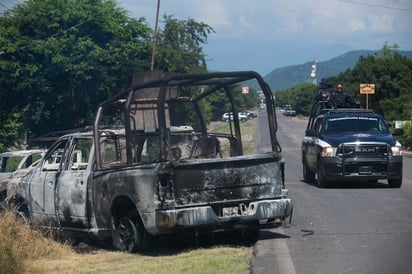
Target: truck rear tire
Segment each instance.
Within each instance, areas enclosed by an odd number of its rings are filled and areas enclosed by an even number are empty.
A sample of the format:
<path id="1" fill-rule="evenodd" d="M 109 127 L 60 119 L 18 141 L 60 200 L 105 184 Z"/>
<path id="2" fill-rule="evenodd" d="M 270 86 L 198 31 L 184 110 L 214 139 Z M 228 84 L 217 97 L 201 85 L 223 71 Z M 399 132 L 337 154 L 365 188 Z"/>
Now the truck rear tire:
<path id="1" fill-rule="evenodd" d="M 127 216 L 123 216 L 116 222 L 113 221 L 112 226 L 112 236 L 113 246 L 117 249 L 121 251 L 131 253 L 147 250 L 150 245 L 150 236 L 145 229 L 143 225 L 137 217 L 133 218 Z"/>

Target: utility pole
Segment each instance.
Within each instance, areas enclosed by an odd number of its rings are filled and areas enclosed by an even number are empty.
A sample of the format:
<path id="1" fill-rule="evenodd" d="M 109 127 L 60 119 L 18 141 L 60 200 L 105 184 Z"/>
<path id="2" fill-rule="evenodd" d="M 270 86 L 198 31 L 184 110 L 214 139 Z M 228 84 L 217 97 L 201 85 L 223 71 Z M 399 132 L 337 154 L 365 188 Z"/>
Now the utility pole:
<path id="1" fill-rule="evenodd" d="M 316 68 L 318 60 L 317 62 L 316 58 L 313 62 L 312 67 L 311 74 L 310 74 L 313 80 L 313 84 L 316 84 L 317 80 L 316 82 L 316 69 L 318 68 Z"/>
<path id="2" fill-rule="evenodd" d="M 156 44 L 157 36 L 158 20 L 160 5 L 160 0 L 158 0 L 157 5 L 157 9 L 155 23 L 154 35 L 153 42 L 152 50 L 151 65 L 151 71 L 153 71 L 154 67 L 155 54 Z"/>

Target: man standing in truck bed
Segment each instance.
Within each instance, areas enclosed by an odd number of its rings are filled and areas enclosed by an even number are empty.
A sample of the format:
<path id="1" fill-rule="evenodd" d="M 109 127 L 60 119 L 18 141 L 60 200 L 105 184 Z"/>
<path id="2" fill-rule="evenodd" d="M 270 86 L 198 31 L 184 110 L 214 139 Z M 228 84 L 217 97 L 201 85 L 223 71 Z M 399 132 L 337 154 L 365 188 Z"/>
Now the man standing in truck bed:
<path id="1" fill-rule="evenodd" d="M 332 85 L 327 78 L 322 78 L 320 82 L 319 83 L 320 86 L 317 94 L 315 99 L 317 103 L 318 102 L 323 102 L 323 108 L 328 108 L 332 107 L 329 104 L 330 94 L 333 94 Z"/>
<path id="2" fill-rule="evenodd" d="M 351 108 L 356 107 L 356 104 L 352 97 L 345 93 L 343 90 L 342 84 L 338 84 L 337 87 L 336 91 L 334 91 L 330 94 L 330 98 L 329 98 L 331 106 L 334 108 Z"/>

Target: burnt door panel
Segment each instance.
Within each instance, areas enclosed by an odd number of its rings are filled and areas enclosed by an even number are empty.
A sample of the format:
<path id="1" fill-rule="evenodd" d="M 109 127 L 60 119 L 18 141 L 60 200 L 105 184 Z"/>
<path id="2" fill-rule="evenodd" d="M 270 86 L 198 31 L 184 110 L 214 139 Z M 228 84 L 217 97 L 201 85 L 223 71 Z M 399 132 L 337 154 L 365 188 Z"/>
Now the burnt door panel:
<path id="1" fill-rule="evenodd" d="M 29 188 L 31 213 L 35 216 L 41 217 L 41 219 L 45 219 L 52 224 L 57 223 L 55 204 L 55 200 L 56 180 L 60 173 L 62 168 L 62 157 L 64 154 L 69 140 L 64 139 L 54 145 L 54 146 L 45 157 L 41 164 L 30 179 L 30 184 Z"/>
<path id="2" fill-rule="evenodd" d="M 60 224 L 63 227 L 78 229 L 88 229 L 87 200 L 87 188 L 88 178 L 90 171 L 89 158 L 92 145 L 92 139 L 74 139 L 68 156 L 68 161 L 66 167 L 60 174 L 56 191 L 57 212 Z"/>

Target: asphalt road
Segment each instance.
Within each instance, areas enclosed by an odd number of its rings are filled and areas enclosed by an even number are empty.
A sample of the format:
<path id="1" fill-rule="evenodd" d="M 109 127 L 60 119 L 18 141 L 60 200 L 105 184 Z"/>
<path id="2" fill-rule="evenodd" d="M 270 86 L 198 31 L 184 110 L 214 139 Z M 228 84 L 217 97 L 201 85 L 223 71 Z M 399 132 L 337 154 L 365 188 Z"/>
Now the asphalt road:
<path id="1" fill-rule="evenodd" d="M 403 186 L 398 189 L 389 188 L 384 180 L 371 184 L 341 183 L 329 188 L 322 188 L 302 182 L 302 169 L 300 149 L 300 145 L 307 122 L 296 117 L 285 117 L 278 113 L 278 136 L 286 163 L 286 186 L 294 203 L 294 212 L 291 225 L 287 224 L 280 228 L 261 231 L 259 241 L 255 244 L 254 257 L 251 264 L 251 273 L 375 273 L 411 273 L 412 267 L 412 157 L 404 157 L 404 163 Z"/>

